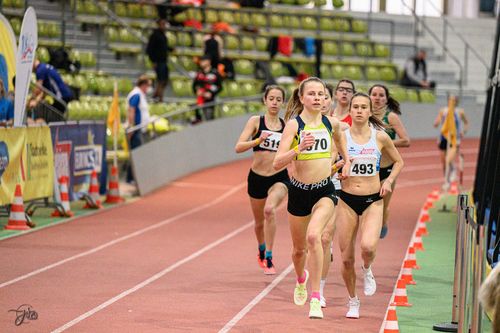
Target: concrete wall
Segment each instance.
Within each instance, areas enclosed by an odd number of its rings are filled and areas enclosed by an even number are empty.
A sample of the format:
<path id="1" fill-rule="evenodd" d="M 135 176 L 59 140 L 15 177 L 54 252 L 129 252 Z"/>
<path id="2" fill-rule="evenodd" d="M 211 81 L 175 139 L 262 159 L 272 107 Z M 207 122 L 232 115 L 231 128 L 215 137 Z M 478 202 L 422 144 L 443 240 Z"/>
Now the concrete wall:
<path id="1" fill-rule="evenodd" d="M 140 194 L 144 195 L 171 182 L 176 179 L 202 169 L 222 164 L 239 159 L 251 157 L 252 151 L 237 155 L 234 151 L 235 144 L 250 115 L 225 118 L 185 128 L 184 130 L 163 136 L 132 151 L 132 163 Z M 437 138 L 439 131 L 432 126 L 438 110 L 441 105 L 403 103 L 401 107 L 403 112 L 402 119 L 412 139 Z M 467 134 L 468 137 L 478 137 L 480 133 L 484 108 L 474 104 L 463 106 L 471 122 L 470 130 Z"/>

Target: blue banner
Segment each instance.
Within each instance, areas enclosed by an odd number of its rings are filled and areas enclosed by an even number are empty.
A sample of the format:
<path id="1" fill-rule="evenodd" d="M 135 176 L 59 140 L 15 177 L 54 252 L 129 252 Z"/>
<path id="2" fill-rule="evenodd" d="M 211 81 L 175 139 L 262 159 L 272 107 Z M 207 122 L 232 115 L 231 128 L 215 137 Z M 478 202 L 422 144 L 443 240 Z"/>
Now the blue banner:
<path id="1" fill-rule="evenodd" d="M 93 170 L 97 170 L 100 187 L 100 193 L 105 195 L 107 180 L 106 145 L 106 126 L 104 122 L 84 121 L 77 122 L 53 123 L 49 124 L 54 148 L 54 154 L 55 170 L 57 179 L 62 176 L 69 176 L 69 192 L 70 200 L 76 200 L 80 199 L 82 194 L 87 193 L 89 187 L 91 174 Z"/>

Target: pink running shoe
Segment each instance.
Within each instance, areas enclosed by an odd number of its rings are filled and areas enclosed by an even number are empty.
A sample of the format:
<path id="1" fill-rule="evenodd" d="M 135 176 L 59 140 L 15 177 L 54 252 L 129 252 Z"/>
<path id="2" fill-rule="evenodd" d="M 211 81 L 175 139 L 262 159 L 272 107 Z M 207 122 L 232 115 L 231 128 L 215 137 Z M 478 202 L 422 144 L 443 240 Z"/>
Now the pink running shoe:
<path id="1" fill-rule="evenodd" d="M 272 259 L 270 258 L 268 258 L 264 261 L 266 261 L 266 266 L 264 268 L 264 274 L 267 275 L 272 275 L 276 274 L 276 270 L 272 262 Z"/>
<path id="2" fill-rule="evenodd" d="M 262 268 L 266 268 L 266 259 L 261 259 L 259 255 L 257 257 L 258 263 L 261 269 Z"/>

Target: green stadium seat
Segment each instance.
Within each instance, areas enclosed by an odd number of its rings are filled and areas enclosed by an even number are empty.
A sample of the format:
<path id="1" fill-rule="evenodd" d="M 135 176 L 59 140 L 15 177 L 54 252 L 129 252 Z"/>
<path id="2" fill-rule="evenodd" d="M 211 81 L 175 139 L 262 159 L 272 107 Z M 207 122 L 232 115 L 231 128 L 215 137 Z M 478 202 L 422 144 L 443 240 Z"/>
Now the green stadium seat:
<path id="1" fill-rule="evenodd" d="M 218 14 L 219 19 L 221 22 L 225 22 L 229 24 L 234 24 L 236 21 L 237 18 L 239 21 L 239 17 L 240 16 L 234 15 L 239 13 L 237 13 L 226 11 L 220 11 Z"/>
<path id="2" fill-rule="evenodd" d="M 348 66 L 347 66 L 345 71 L 345 75 L 348 79 L 355 80 L 361 80 L 363 77 L 362 72 L 360 67 L 355 65 L 350 65 Z"/>
<path id="3" fill-rule="evenodd" d="M 258 102 L 249 102 L 246 104 L 246 108 L 248 113 L 257 114 L 261 112 L 263 108 L 263 107 L 262 103 Z"/>
<path id="4" fill-rule="evenodd" d="M 309 16 L 305 16 L 301 17 L 301 25 L 302 29 L 309 30 L 316 30 L 317 28 L 317 21 L 315 17 Z"/>
<path id="5" fill-rule="evenodd" d="M 229 81 L 226 86 L 227 90 L 227 93 L 229 97 L 236 97 L 241 96 L 241 90 L 239 84 L 235 81 Z"/>
<path id="6" fill-rule="evenodd" d="M 395 87 L 390 89 L 390 95 L 399 102 L 403 102 L 407 100 L 407 98 L 406 89 L 401 87 Z"/>
<path id="7" fill-rule="evenodd" d="M 157 17 L 157 11 L 155 7 L 150 5 L 143 5 L 143 17 L 147 19 L 153 19 Z"/>
<path id="8" fill-rule="evenodd" d="M 375 43 L 374 48 L 374 56 L 382 58 L 391 56 L 390 55 L 390 50 L 386 45 Z"/>
<path id="9" fill-rule="evenodd" d="M 48 36 L 54 38 L 59 37 L 61 33 L 60 26 L 54 22 L 50 22 L 48 25 Z"/>
<path id="10" fill-rule="evenodd" d="M 169 47 L 175 47 L 177 44 L 177 38 L 175 33 L 170 31 L 166 32 L 167 40 Z"/>
<path id="11" fill-rule="evenodd" d="M 118 91 L 122 94 L 127 94 L 132 90 L 134 85 L 133 84 L 131 80 L 127 78 L 123 78 L 118 81 Z"/>
<path id="12" fill-rule="evenodd" d="M 191 46 L 193 42 L 190 34 L 186 32 L 179 32 L 176 34 L 176 38 L 177 42 L 176 45 L 179 46 L 187 47 Z"/>
<path id="13" fill-rule="evenodd" d="M 338 47 L 336 42 L 330 41 L 327 41 L 323 42 L 323 53 L 327 55 L 337 55 L 339 51 L 338 52 Z"/>
<path id="14" fill-rule="evenodd" d="M 254 63 L 249 60 L 243 59 L 239 59 L 241 60 L 236 60 L 234 63 L 234 67 L 237 74 L 244 75 L 251 75 L 254 71 Z"/>
<path id="15" fill-rule="evenodd" d="M 267 20 L 265 15 L 258 13 L 253 13 L 252 15 L 251 13 L 252 24 L 258 27 L 266 27 L 267 25 Z"/>
<path id="16" fill-rule="evenodd" d="M 367 66 L 365 69 L 365 76 L 367 80 L 372 81 L 376 81 L 380 80 L 380 73 L 378 68 L 374 66 Z"/>
<path id="17" fill-rule="evenodd" d="M 239 41 L 237 37 L 233 35 L 226 35 L 225 37 L 224 44 L 225 48 L 231 50 L 237 50 L 239 47 Z"/>
<path id="18" fill-rule="evenodd" d="M 118 31 L 113 27 L 108 26 L 106 27 L 105 28 L 105 34 L 108 41 L 112 42 L 116 42 L 120 39 Z"/>
<path id="19" fill-rule="evenodd" d="M 355 19 L 351 20 L 352 32 L 359 33 L 366 33 L 368 30 L 368 24 L 364 21 L 363 21 Z"/>
<path id="20" fill-rule="evenodd" d="M 37 27 L 38 31 L 38 35 L 41 37 L 47 37 L 49 36 L 48 29 L 47 30 L 48 25 L 47 22 L 42 21 L 38 21 Z"/>
<path id="21" fill-rule="evenodd" d="M 314 2 L 316 7 L 321 7 L 326 5 L 327 4 L 327 0 L 315 0 Z"/>
<path id="22" fill-rule="evenodd" d="M 247 51 L 252 50 L 255 48 L 255 44 L 254 39 L 250 38 L 252 37 L 242 36 L 244 37 L 241 37 L 240 45 L 240 49 L 243 50 Z"/>
<path id="23" fill-rule="evenodd" d="M 336 65 L 332 65 L 331 68 L 332 77 L 336 79 L 341 79 L 345 77 L 345 69 L 342 65 L 338 64 L 334 64 Z"/>
<path id="24" fill-rule="evenodd" d="M 82 52 L 80 56 L 80 59 L 82 66 L 89 67 L 94 67 L 96 64 L 96 59 L 93 53 L 89 51 L 85 51 L 87 52 Z"/>
<path id="25" fill-rule="evenodd" d="M 320 66 L 321 76 L 323 78 L 329 79 L 333 78 L 330 65 L 325 64 L 321 64 Z"/>
<path id="26" fill-rule="evenodd" d="M 283 17 L 285 18 L 286 27 L 294 29 L 299 29 L 301 26 L 301 20 L 296 16 L 287 16 Z"/>
<path id="27" fill-rule="evenodd" d="M 384 67 L 380 69 L 380 79 L 387 82 L 392 82 L 396 80 L 396 71 L 394 67 Z"/>
<path id="28" fill-rule="evenodd" d="M 114 10 L 116 15 L 122 17 L 127 17 L 128 15 L 128 10 L 126 4 L 121 2 L 115 2 L 114 5 Z"/>
<path id="29" fill-rule="evenodd" d="M 283 76 L 287 74 L 286 71 L 281 62 L 273 61 L 271 61 L 270 64 L 270 68 L 271 74 L 275 77 Z"/>
<path id="30" fill-rule="evenodd" d="M 193 59 L 190 57 L 185 56 L 179 58 L 179 63 L 185 70 L 190 71 L 195 71 L 197 70 L 197 66 Z"/>
<path id="31" fill-rule="evenodd" d="M 49 52 L 47 48 L 42 46 L 43 47 L 38 47 L 36 51 L 37 57 L 40 61 L 41 62 L 48 63 L 50 60 L 50 56 Z"/>
<path id="32" fill-rule="evenodd" d="M 436 97 L 434 93 L 432 91 L 428 90 L 420 90 L 420 99 L 422 103 L 435 103 L 436 101 Z"/>
<path id="33" fill-rule="evenodd" d="M 142 18 L 144 17 L 143 8 L 140 4 L 137 4 L 129 3 L 127 8 L 128 16 L 134 18 Z"/>
<path id="34" fill-rule="evenodd" d="M 255 41 L 255 45 L 257 50 L 263 52 L 267 50 L 268 42 L 267 38 L 259 36 L 260 37 L 257 37 Z"/>
<path id="35" fill-rule="evenodd" d="M 271 27 L 275 28 L 279 28 L 283 27 L 284 23 L 284 19 L 286 19 L 289 17 L 286 17 L 278 15 L 271 15 L 269 18 L 269 23 Z"/>
<path id="36" fill-rule="evenodd" d="M 220 111 L 219 117 L 228 117 L 242 115 L 246 113 L 245 103 L 243 102 L 235 101 L 232 101 L 224 103 L 219 111 Z"/>
<path id="37" fill-rule="evenodd" d="M 348 20 L 343 18 L 334 18 L 333 21 L 333 30 L 340 32 L 349 32 L 350 30 L 350 25 Z"/>
<path id="38" fill-rule="evenodd" d="M 258 87 L 254 82 L 247 81 L 249 82 L 244 82 L 240 84 L 240 88 L 242 96 L 251 96 L 259 94 Z"/>
<path id="39" fill-rule="evenodd" d="M 211 9 L 207 9 L 205 13 L 205 18 L 206 22 L 212 24 L 220 21 L 219 20 L 219 19 L 217 11 Z"/>
<path id="40" fill-rule="evenodd" d="M 10 21 L 10 23 L 15 34 L 18 35 L 19 35 L 21 28 L 21 20 L 18 18 L 11 18 Z"/>
<path id="41" fill-rule="evenodd" d="M 248 13 L 240 13 L 240 19 L 239 23 L 244 26 L 248 26 L 253 25 L 252 18 L 250 14 Z"/>
<path id="42" fill-rule="evenodd" d="M 344 56 L 354 56 L 355 52 L 352 43 L 348 42 L 342 42 L 340 45 L 340 53 Z"/>
<path id="43" fill-rule="evenodd" d="M 327 17 L 324 17 L 320 18 L 320 29 L 323 31 L 329 31 L 333 30 L 334 26 L 333 23 L 332 18 Z"/>
<path id="44" fill-rule="evenodd" d="M 356 46 L 356 54 L 361 57 L 371 57 L 373 54 L 373 50 L 370 44 L 366 43 L 357 43 Z"/>
<path id="45" fill-rule="evenodd" d="M 407 99 L 409 102 L 418 103 L 419 101 L 419 96 L 417 90 L 413 89 L 406 89 Z"/>

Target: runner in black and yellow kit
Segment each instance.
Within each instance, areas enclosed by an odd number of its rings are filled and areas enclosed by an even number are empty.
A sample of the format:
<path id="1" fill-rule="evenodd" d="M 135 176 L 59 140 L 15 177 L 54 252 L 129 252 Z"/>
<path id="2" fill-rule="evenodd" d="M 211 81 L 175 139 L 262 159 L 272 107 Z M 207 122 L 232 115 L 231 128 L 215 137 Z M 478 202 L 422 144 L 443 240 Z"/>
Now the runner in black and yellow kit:
<path id="1" fill-rule="evenodd" d="M 289 178 L 287 170 L 283 167 L 277 173 L 273 168 L 273 161 L 280 142 L 285 123 L 278 115 L 285 100 L 285 90 L 278 86 L 272 85 L 267 87 L 264 93 L 263 101 L 267 109 L 264 116 L 254 116 L 249 119 L 237 142 L 235 149 L 238 154 L 253 148 L 254 157 L 248 177 L 248 192 L 255 221 L 255 232 L 259 248 L 258 263 L 264 270 L 264 274 L 271 275 L 276 273 L 273 261 L 272 252 L 276 230 L 275 215 L 276 208 L 282 201 L 286 195 Z"/>
<path id="2" fill-rule="evenodd" d="M 410 138 L 399 116 L 401 115 L 400 106 L 398 102 L 391 96 L 387 87 L 380 84 L 376 84 L 369 89 L 369 93 L 373 106 L 373 112 L 374 116 L 383 121 L 386 126 L 386 132 L 392 140 L 396 148 L 410 146 Z M 388 225 L 389 205 L 396 184 L 395 181 L 392 185 L 392 192 L 388 193 L 384 198 L 384 210 L 383 225 L 381 231 L 380 238 L 384 238 L 387 234 L 388 230 Z M 381 159 L 379 177 L 382 184 L 391 172 L 393 165 L 393 161 L 387 156 L 383 155 Z"/>
<path id="3" fill-rule="evenodd" d="M 312 291 L 309 314 L 309 318 L 324 318 L 321 310 L 319 289 L 323 258 L 323 251 L 321 241 L 321 233 L 334 211 L 335 190 L 330 179 L 332 164 L 332 135 L 337 148 L 346 161 L 347 171 L 349 167 L 349 158 L 346 152 L 345 139 L 339 128 L 339 120 L 322 115 L 321 111 L 325 97 L 325 85 L 322 80 L 313 77 L 305 80 L 295 90 L 287 105 L 287 110 L 285 118 L 288 122 L 283 133 L 282 140 L 273 164 L 277 171 L 292 163 L 292 176 L 290 181 L 288 202 L 289 222 L 293 245 L 293 251 L 292 258 L 297 276 L 297 281 L 294 293 L 294 302 L 298 305 L 304 305 L 307 300 L 306 284 L 310 273 L 305 269 L 306 253 L 311 274 L 311 287 Z"/>

